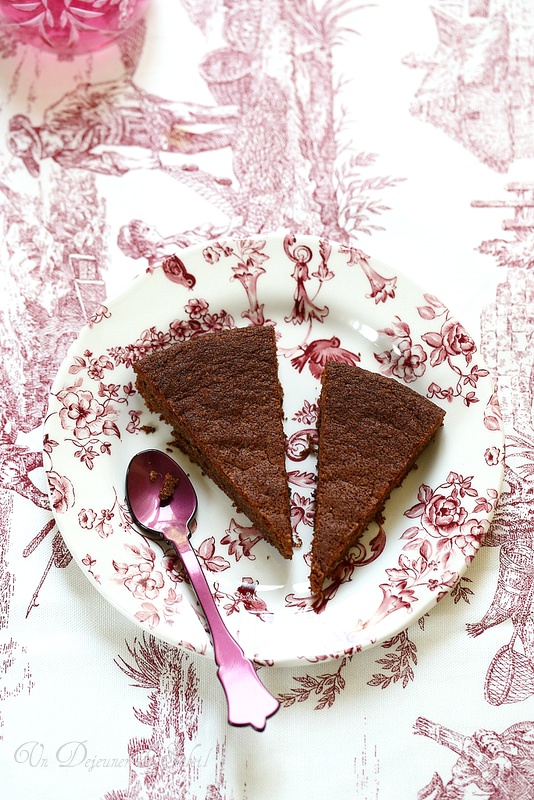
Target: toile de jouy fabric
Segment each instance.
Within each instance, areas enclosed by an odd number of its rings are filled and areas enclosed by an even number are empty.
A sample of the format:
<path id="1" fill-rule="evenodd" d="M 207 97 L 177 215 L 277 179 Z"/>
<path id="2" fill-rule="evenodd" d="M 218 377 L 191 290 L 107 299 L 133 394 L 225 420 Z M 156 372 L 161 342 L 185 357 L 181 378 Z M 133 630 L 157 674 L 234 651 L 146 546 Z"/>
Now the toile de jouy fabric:
<path id="1" fill-rule="evenodd" d="M 99 52 L 70 59 L 21 45 L 6 30 L 0 34 L 0 350 L 0 753 L 2 798 L 113 800 L 286 800 L 343 797 L 364 800 L 534 799 L 534 562 L 532 513 L 534 492 L 533 368 L 534 304 L 534 8 L 529 0 L 380 0 L 369 4 L 346 0 L 153 0 L 145 19 L 117 43 Z M 262 665 L 258 674 L 282 706 L 263 731 L 227 726 L 225 703 L 211 657 L 167 644 L 150 630 L 158 584 L 127 577 L 147 612 L 140 625 L 120 613 L 89 581 L 92 563 L 76 564 L 52 515 L 50 498 L 61 489 L 47 481 L 43 429 L 52 383 L 80 329 L 133 281 L 188 246 L 235 237 L 259 254 L 266 235 L 280 231 L 314 235 L 370 255 L 426 288 L 427 351 L 405 353 L 407 330 L 398 319 L 400 351 L 416 370 L 453 354 L 464 360 L 457 390 L 438 399 L 467 404 L 476 402 L 477 365 L 484 362 L 497 391 L 486 413 L 487 429 L 504 427 L 505 454 L 497 448 L 488 457 L 505 468 L 502 495 L 474 560 L 434 607 L 376 646 L 327 660 L 302 659 L 292 666 Z M 447 492 L 435 499 L 434 530 L 461 527 L 473 503 L 488 503 L 487 486 L 476 486 L 453 465 Z M 403 603 L 428 552 L 422 547 L 404 558 L 392 580 Z M 89 509 L 83 523 L 105 532 L 111 510 Z M 197 277 L 181 269 L 178 257 L 172 279 L 193 289 Z M 387 308 L 389 287 L 375 283 L 373 300 Z M 444 307 L 451 309 L 462 326 L 443 330 Z M 302 315 L 316 313 L 311 294 Z M 254 551 L 245 547 L 238 556 L 253 561 Z M 49 4 L 31 3 L 35 15 Z"/>

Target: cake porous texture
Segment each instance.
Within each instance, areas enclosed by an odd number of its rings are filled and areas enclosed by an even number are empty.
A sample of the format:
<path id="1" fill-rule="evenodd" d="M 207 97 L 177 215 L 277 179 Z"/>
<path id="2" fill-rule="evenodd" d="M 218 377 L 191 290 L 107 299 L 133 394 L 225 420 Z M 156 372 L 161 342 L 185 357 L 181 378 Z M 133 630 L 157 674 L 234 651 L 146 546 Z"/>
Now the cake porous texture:
<path id="1" fill-rule="evenodd" d="M 213 480 L 248 517 L 260 534 L 288 560 L 293 556 L 289 485 L 285 462 L 285 440 L 283 426 L 283 391 L 279 381 L 275 332 L 273 326 L 251 326 L 202 334 L 145 356 L 133 365 L 136 376 L 136 386 L 151 411 L 158 413 L 172 429 L 176 444 Z"/>
<path id="2" fill-rule="evenodd" d="M 330 577 L 340 561 L 357 542 L 370 523 L 382 509 L 391 492 L 400 484 L 417 459 L 433 438 L 443 422 L 445 412 L 435 404 L 406 385 L 393 379 L 352 365 L 328 361 L 323 372 L 319 404 L 316 509 L 311 559 L 310 587 L 313 594 L 320 593 L 326 578 Z"/>

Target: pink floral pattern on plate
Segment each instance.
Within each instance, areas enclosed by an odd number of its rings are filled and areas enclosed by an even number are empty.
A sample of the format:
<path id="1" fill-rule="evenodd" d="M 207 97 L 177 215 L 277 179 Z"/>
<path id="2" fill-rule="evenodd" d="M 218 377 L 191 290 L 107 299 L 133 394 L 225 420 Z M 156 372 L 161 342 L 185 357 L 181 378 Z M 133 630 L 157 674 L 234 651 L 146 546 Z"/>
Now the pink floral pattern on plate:
<path id="1" fill-rule="evenodd" d="M 266 664 L 324 660 L 369 647 L 395 634 L 428 610 L 454 586 L 476 554 L 493 515 L 502 482 L 503 436 L 493 385 L 472 338 L 437 298 L 359 250 L 314 237 L 289 235 L 213 242 L 180 251 L 180 260 L 193 279 L 187 286 L 174 282 L 164 264 L 153 266 L 113 301 L 99 309 L 71 349 L 53 385 L 45 425 L 44 450 L 51 501 L 59 527 L 80 567 L 103 595 L 133 621 L 167 641 L 205 654 L 212 651 L 204 620 L 174 552 L 140 536 L 128 515 L 124 495 L 125 470 L 132 455 L 147 447 L 170 448 L 171 431 L 147 409 L 135 388 L 132 364 L 144 354 L 202 333 L 240 325 L 273 324 L 277 334 L 280 376 L 285 395 L 287 465 L 292 493 L 292 523 L 298 546 L 290 563 L 280 558 L 208 478 L 177 449 L 172 453 L 192 477 L 199 499 L 193 542 L 225 621 L 249 657 Z M 360 365 L 405 382 L 447 409 L 445 426 L 357 545 L 340 564 L 320 596 L 311 597 L 308 589 L 309 553 L 313 533 L 317 402 L 322 369 L 329 358 Z"/>

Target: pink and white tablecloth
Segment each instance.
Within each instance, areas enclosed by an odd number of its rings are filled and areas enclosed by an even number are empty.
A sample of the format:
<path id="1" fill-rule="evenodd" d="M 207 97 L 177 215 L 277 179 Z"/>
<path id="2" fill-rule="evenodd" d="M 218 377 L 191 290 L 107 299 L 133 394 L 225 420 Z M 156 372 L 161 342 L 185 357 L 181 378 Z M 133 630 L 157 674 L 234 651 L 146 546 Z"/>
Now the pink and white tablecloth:
<path id="1" fill-rule="evenodd" d="M 482 798 L 525 800 L 534 796 L 534 565 L 532 503 L 534 492 L 533 369 L 534 299 L 534 8 L 528 0 L 380 0 L 372 4 L 341 0 L 153 0 L 145 19 L 117 43 L 93 54 L 64 58 L 19 43 L 6 31 L 0 33 L 1 406 L 0 509 L 0 748 L 2 797 L 104 800 L 246 800 L 351 797 L 363 800 Z M 82 570 L 67 547 L 51 510 L 42 433 L 52 382 L 81 329 L 139 277 L 156 272 L 164 257 L 209 240 L 237 239 L 254 243 L 256 254 L 269 234 L 316 236 L 377 260 L 426 289 L 424 370 L 446 356 L 447 346 L 464 356 L 461 391 L 437 395 L 444 404 L 476 402 L 474 365 L 485 364 L 497 390 L 484 415 L 487 431 L 504 429 L 506 453 L 501 497 L 476 557 L 439 603 L 375 646 L 339 653 L 337 658 L 260 666 L 260 678 L 282 704 L 263 732 L 227 726 L 225 704 L 212 658 L 167 643 L 153 631 L 157 581 L 146 588 L 145 618 L 122 615 L 94 585 L 90 557 Z M 472 489 L 472 475 L 453 475 L 440 512 L 459 532 L 468 506 L 491 502 L 494 482 Z M 392 581 L 402 595 L 428 553 L 423 546 L 404 556 Z M 369 272 L 374 305 L 387 309 L 389 287 Z M 462 324 L 446 338 L 439 315 L 449 308 Z M 498 476 L 505 456 L 497 445 L 487 457 Z M 173 277 L 195 297 L 186 271 Z M 464 449 L 477 446 L 476 431 L 461 442 Z M 396 338 L 402 354 L 406 328 Z M 253 564 L 253 550 L 238 553 Z M 98 524 L 88 511 L 86 526 Z M 31 4 L 44 13 L 47 2 Z"/>

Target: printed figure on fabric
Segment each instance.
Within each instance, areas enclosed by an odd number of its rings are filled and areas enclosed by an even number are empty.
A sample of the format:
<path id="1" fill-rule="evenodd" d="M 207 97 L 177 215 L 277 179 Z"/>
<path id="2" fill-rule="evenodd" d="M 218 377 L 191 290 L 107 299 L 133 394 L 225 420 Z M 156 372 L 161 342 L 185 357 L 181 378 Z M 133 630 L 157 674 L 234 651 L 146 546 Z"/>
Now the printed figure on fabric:
<path id="1" fill-rule="evenodd" d="M 471 737 L 464 735 L 421 717 L 414 724 L 414 733 L 429 738 L 453 751 L 458 757 L 452 769 L 452 777 L 445 783 L 438 773 L 434 773 L 429 783 L 417 793 L 418 800 L 465 800 L 475 797 L 487 800 L 531 800 L 534 796 L 534 721 L 520 722 L 508 728 L 501 734 L 486 730 L 476 730 Z"/>
<path id="2" fill-rule="evenodd" d="M 534 142 L 531 133 L 534 120 L 531 101 L 526 98 L 532 84 L 531 33 L 534 22 L 534 8 L 529 0 L 519 0 L 513 3 L 493 3 L 486 0 L 474 3 L 451 3 L 446 0 L 438 0 L 429 7 L 437 29 L 438 45 L 432 56 L 407 55 L 404 60 L 406 66 L 424 70 L 424 76 L 411 107 L 411 114 L 440 129 L 497 172 L 506 172 L 514 161 L 534 156 Z"/>
<path id="3" fill-rule="evenodd" d="M 229 125 L 203 132 L 192 132 L 188 126 L 210 123 L 230 123 L 238 118 L 234 107 L 208 107 L 160 98 L 141 89 L 130 80 L 125 78 L 96 84 L 85 83 L 78 86 L 45 111 L 42 125 L 35 126 L 25 115 L 17 114 L 9 121 L 8 146 L 11 153 L 22 160 L 31 175 L 36 178 L 40 173 L 40 161 L 50 158 L 64 168 L 89 169 L 103 174 L 119 176 L 134 168 L 156 169 L 160 166 L 159 155 L 162 151 L 187 155 L 225 147 L 230 144 L 233 128 Z M 138 147 L 148 151 L 144 156 L 128 156 L 115 148 Z M 97 152 L 101 146 L 108 148 Z"/>
<path id="4" fill-rule="evenodd" d="M 507 433 L 506 445 L 505 486 L 489 532 L 485 540 L 485 546 L 500 547 L 498 580 L 491 605 L 480 620 L 467 624 L 467 632 L 475 638 L 491 627 L 511 621 L 512 629 L 509 641 L 498 650 L 489 664 L 484 687 L 486 700 L 493 705 L 518 702 L 531 697 L 534 692 L 534 527 L 530 510 L 534 496 L 534 390 L 530 300 L 534 285 L 532 272 L 534 245 L 533 182 L 510 183 L 505 187 L 508 196 L 503 199 L 471 201 L 474 208 L 508 208 L 512 217 L 504 220 L 502 226 L 509 236 L 485 241 L 478 248 L 482 254 L 491 256 L 504 274 L 496 289 L 496 302 L 483 313 L 481 347 L 485 360 L 496 378 L 498 387 L 498 409 L 487 413 L 487 426 L 497 424 L 496 414 L 502 415 Z M 504 361 L 499 354 L 505 350 L 508 358 Z M 503 362 L 508 365 L 506 375 L 502 368 Z"/>

